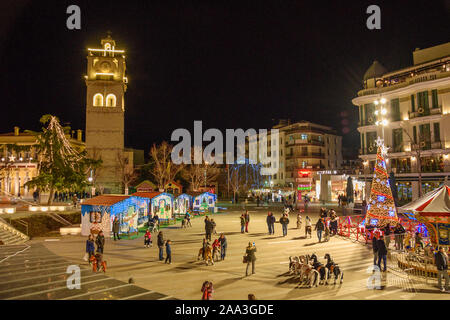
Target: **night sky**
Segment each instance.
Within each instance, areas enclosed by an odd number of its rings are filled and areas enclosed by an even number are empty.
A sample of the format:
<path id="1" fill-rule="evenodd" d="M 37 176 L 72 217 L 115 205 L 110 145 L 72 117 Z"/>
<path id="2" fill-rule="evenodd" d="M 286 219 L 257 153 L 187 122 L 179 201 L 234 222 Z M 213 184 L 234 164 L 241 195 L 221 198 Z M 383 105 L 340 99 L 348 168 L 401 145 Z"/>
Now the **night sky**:
<path id="1" fill-rule="evenodd" d="M 110 30 L 119 50 L 125 48 L 129 83 L 126 95 L 125 146 L 144 149 L 147 154 L 152 143 L 170 139 L 171 132 L 177 128 L 193 129 L 193 120 L 203 120 L 204 131 L 208 128 L 269 128 L 279 119 L 306 120 L 334 127 L 344 138 L 344 147 L 356 156 L 360 144 L 357 130 L 358 112 L 351 102 L 361 88 L 363 74 L 375 59 L 392 71 L 412 64 L 412 52 L 416 47 L 423 48 L 450 41 L 450 1 L 278 1 L 167 1 L 36 1 L 2 0 L 0 10 L 0 59 L 2 103 L 1 132 L 10 132 L 15 124 L 22 129 L 40 129 L 39 116 L 48 113 L 56 115 L 76 129 L 85 127 L 85 82 L 87 47 L 99 47 L 101 38 Z M 66 29 L 66 7 L 72 4 L 80 5 L 82 18 L 81 30 Z M 367 30 L 366 25 L 366 9 L 371 3 L 381 6 L 381 30 Z"/>

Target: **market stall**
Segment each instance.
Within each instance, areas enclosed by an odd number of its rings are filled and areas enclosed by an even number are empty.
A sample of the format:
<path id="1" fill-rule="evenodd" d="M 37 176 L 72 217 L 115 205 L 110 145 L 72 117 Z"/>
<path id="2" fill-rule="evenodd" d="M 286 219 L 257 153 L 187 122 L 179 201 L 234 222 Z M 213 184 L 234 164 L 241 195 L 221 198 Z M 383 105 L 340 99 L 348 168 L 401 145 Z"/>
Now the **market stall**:
<path id="1" fill-rule="evenodd" d="M 147 199 L 150 203 L 150 211 L 152 215 L 158 214 L 159 219 L 164 220 L 173 219 L 173 209 L 174 199 L 173 195 L 163 192 L 136 192 L 131 195 Z"/>
<path id="2" fill-rule="evenodd" d="M 120 224 L 119 233 L 130 233 L 137 232 L 139 227 L 145 224 L 148 214 L 149 202 L 147 199 L 134 196 L 120 195 L 101 195 L 84 201 L 81 206 L 81 234 L 85 236 L 92 234 L 97 234 L 102 230 L 106 236 L 110 234 L 112 230 L 112 223 L 117 216 Z"/>
<path id="3" fill-rule="evenodd" d="M 185 193 L 183 193 L 176 198 L 174 202 L 174 213 L 177 214 L 181 215 L 186 214 L 186 212 L 192 208 L 192 196 L 189 195 Z"/>
<path id="4" fill-rule="evenodd" d="M 215 206 L 217 199 L 217 195 L 207 192 L 203 192 L 205 193 L 195 194 L 189 194 L 192 196 L 193 200 L 193 211 L 202 212 L 216 212 L 216 206 Z"/>

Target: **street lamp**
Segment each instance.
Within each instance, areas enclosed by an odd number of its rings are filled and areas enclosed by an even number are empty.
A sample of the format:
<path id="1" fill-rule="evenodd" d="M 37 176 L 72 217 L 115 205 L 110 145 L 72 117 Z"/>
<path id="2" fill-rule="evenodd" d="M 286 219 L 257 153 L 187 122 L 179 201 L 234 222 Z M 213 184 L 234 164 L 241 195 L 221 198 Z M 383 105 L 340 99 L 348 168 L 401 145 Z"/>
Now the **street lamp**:
<path id="1" fill-rule="evenodd" d="M 374 113 L 377 118 L 377 120 L 375 124 L 378 126 L 382 126 L 382 137 L 384 140 L 384 127 L 388 125 L 388 120 L 384 117 L 387 113 L 387 108 L 386 110 L 385 105 L 387 100 L 384 98 L 382 98 L 378 100 L 373 101 L 375 105 L 378 106 Z"/>

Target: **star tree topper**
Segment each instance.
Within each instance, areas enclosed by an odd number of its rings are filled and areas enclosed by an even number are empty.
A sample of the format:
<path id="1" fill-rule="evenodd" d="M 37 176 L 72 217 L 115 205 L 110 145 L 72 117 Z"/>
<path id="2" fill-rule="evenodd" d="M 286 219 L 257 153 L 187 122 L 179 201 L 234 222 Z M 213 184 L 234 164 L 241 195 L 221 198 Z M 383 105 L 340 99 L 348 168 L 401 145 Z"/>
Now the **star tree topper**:
<path id="1" fill-rule="evenodd" d="M 386 156 L 389 148 L 384 145 L 384 140 L 379 137 L 378 137 L 376 141 L 377 146 L 380 147 L 381 147 L 381 151 L 383 156 Z"/>

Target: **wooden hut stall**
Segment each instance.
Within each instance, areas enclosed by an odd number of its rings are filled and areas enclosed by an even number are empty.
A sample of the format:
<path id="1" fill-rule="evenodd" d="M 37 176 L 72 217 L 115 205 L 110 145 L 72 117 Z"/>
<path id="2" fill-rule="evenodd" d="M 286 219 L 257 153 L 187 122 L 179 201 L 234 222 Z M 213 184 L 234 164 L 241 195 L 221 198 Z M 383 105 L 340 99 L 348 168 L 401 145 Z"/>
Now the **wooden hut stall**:
<path id="1" fill-rule="evenodd" d="M 205 192 L 201 193 L 191 193 L 190 195 L 192 196 L 193 200 L 193 206 L 192 204 L 193 211 L 198 212 L 211 212 L 209 213 L 217 212 L 216 203 L 217 199 L 217 195 L 208 192 Z"/>
<path id="2" fill-rule="evenodd" d="M 132 195 L 137 197 L 146 198 L 149 200 L 150 208 L 151 215 L 153 216 L 157 214 L 160 220 L 168 220 L 173 218 L 173 213 L 174 199 L 173 195 L 167 193 L 161 192 L 137 192 Z"/>
<path id="3" fill-rule="evenodd" d="M 85 236 L 92 234 L 98 234 L 98 232 L 103 231 L 106 237 L 112 233 L 112 224 L 116 216 L 120 224 L 119 233 L 130 233 L 137 232 L 139 227 L 144 224 L 148 215 L 149 207 L 149 203 L 148 199 L 133 196 L 121 195 L 101 195 L 84 201 L 81 206 L 81 234 Z"/>

